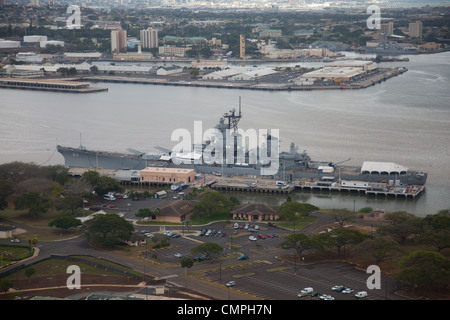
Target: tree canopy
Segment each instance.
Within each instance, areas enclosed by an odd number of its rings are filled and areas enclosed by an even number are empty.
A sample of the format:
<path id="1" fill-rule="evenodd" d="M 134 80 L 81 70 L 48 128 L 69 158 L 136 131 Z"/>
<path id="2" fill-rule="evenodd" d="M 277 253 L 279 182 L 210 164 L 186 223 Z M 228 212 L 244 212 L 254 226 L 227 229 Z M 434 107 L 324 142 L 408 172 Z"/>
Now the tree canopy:
<path id="1" fill-rule="evenodd" d="M 105 246 L 112 247 L 115 245 L 120 244 L 121 242 L 129 240 L 134 229 L 131 223 L 116 214 L 108 213 L 103 215 L 99 215 L 92 219 L 85 222 L 85 235 L 91 242 L 98 243 Z"/>

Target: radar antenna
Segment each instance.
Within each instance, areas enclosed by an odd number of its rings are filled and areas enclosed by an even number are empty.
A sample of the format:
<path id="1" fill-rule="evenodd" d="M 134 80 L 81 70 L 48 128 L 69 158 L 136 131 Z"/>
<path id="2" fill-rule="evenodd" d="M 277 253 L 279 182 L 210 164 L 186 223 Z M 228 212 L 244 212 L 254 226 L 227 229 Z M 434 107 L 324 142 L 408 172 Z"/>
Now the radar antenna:
<path id="1" fill-rule="evenodd" d="M 241 113 L 241 97 L 239 97 L 239 111 L 238 115 L 236 115 L 236 111 L 234 107 L 229 113 L 225 113 L 222 117 L 228 119 L 228 127 L 229 129 L 233 129 L 236 132 L 238 128 L 238 124 L 242 116 Z"/>

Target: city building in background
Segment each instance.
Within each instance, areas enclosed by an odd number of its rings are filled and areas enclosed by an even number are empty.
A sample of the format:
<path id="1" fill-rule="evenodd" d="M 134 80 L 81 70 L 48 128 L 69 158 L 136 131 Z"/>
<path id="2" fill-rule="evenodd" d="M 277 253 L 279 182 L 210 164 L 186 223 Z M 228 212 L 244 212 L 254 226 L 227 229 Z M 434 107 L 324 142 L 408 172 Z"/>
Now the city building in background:
<path id="1" fill-rule="evenodd" d="M 117 53 L 122 51 L 127 48 L 127 34 L 126 30 L 120 29 L 116 29 L 118 30 L 112 30 L 111 33 L 111 52 L 113 53 Z"/>

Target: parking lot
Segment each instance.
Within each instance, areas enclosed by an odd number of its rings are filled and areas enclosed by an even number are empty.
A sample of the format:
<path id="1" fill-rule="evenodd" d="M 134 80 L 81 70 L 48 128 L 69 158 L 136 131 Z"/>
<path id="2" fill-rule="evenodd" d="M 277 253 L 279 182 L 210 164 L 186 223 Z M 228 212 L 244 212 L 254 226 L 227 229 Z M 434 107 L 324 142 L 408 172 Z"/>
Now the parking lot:
<path id="1" fill-rule="evenodd" d="M 366 283 L 369 276 L 364 270 L 360 270 L 350 264 L 342 262 L 313 264 L 295 264 L 282 260 L 282 256 L 289 252 L 279 247 L 288 231 L 280 228 L 270 227 L 260 222 L 258 231 L 252 232 L 243 228 L 244 224 L 240 223 L 240 229 L 235 229 L 232 223 L 218 222 L 206 227 L 192 228 L 190 233 L 180 237 L 170 239 L 171 245 L 165 248 L 144 250 L 140 253 L 141 257 L 155 263 L 162 264 L 166 263 L 179 266 L 179 262 L 182 257 L 197 258 L 191 252 L 192 248 L 204 242 L 213 242 L 221 245 L 224 249 L 222 253 L 210 260 L 196 261 L 189 272 L 200 280 L 209 282 L 226 290 L 242 294 L 250 299 L 279 300 L 357 300 L 355 293 L 362 291 L 368 291 L 368 296 L 362 299 L 367 300 L 403 299 L 392 294 L 395 285 L 389 277 L 381 276 L 381 289 L 368 290 Z M 302 289 L 309 287 L 313 288 L 314 295 L 308 294 L 302 297 L 298 296 Z M 331 289 L 337 286 L 353 289 L 352 293 L 344 293 Z M 183 230 L 172 228 L 167 229 L 182 235 Z M 200 236 L 201 229 L 212 230 L 206 235 Z M 235 281 L 234 285 L 227 288 L 226 284 L 231 281 Z M 253 235 L 258 239 L 252 241 L 248 238 Z M 277 234 L 273 237 L 267 237 L 268 234 Z M 156 253 L 157 259 L 152 258 Z M 264 239 L 257 236 L 264 235 Z M 237 233 L 230 238 L 232 233 Z M 227 236 L 221 236 L 226 232 Z M 243 260 L 238 258 L 245 256 Z"/>

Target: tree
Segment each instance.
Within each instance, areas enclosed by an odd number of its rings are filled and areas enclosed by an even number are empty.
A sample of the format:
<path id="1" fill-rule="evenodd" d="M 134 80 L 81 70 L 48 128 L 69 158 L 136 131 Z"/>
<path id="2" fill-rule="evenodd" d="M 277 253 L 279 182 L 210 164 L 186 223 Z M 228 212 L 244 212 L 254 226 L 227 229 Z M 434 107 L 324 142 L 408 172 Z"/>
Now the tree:
<path id="1" fill-rule="evenodd" d="M 3 280 L 0 281 L 0 289 L 5 293 L 6 293 L 10 290 L 9 289 L 13 287 L 13 283 L 12 281 L 3 279 Z"/>
<path id="2" fill-rule="evenodd" d="M 60 217 L 55 219 L 47 224 L 51 227 L 55 227 L 60 229 L 67 230 L 73 227 L 77 227 L 81 225 L 82 224 L 80 220 L 74 217 L 70 216 L 63 216 L 65 217 Z"/>
<path id="3" fill-rule="evenodd" d="M 0 210 L 3 210 L 7 208 L 8 204 L 7 200 L 6 202 L 7 197 L 13 194 L 14 192 L 13 184 L 9 181 L 5 179 L 0 179 Z"/>
<path id="4" fill-rule="evenodd" d="M 230 210 L 234 207 L 234 203 L 228 199 L 222 194 L 218 192 L 213 191 L 209 191 L 204 193 L 201 197 L 200 202 L 194 206 L 194 215 L 201 218 L 205 216 L 211 216 L 217 212 L 222 212 L 225 210 Z"/>
<path id="5" fill-rule="evenodd" d="M 94 187 L 87 180 L 79 179 L 72 179 L 64 185 L 64 188 L 63 193 L 66 195 L 70 195 L 84 197 L 89 197 L 92 193 L 93 190 L 94 192 Z"/>
<path id="6" fill-rule="evenodd" d="M 295 249 L 299 258 L 301 258 L 302 254 L 306 251 L 317 250 L 322 250 L 323 248 L 322 243 L 318 237 L 310 237 L 302 233 L 297 234 L 292 234 L 288 235 L 286 240 L 281 243 L 281 248 L 286 249 Z"/>
<path id="7" fill-rule="evenodd" d="M 423 233 L 424 231 L 423 219 L 414 216 L 414 215 L 401 212 L 397 212 L 395 213 L 386 215 L 387 219 L 390 223 L 389 225 L 382 226 L 378 228 L 377 232 L 383 235 L 389 235 L 400 244 L 404 244 L 408 239 L 419 235 Z"/>
<path id="8" fill-rule="evenodd" d="M 108 213 L 103 215 L 99 215 L 92 219 L 85 222 L 85 234 L 89 241 L 93 243 L 97 243 L 108 247 L 112 247 L 115 245 L 128 240 L 131 238 L 131 234 L 134 229 L 132 224 L 116 214 Z"/>
<path id="9" fill-rule="evenodd" d="M 203 244 L 202 244 L 191 249 L 191 253 L 195 254 L 199 254 L 204 255 L 208 260 L 212 255 L 216 254 L 220 254 L 224 249 L 223 247 L 215 243 L 207 242 Z"/>
<path id="10" fill-rule="evenodd" d="M 38 239 L 36 237 L 32 237 L 28 239 L 28 242 L 30 246 L 30 251 L 32 250 L 32 246 L 36 245 L 38 243 Z"/>
<path id="11" fill-rule="evenodd" d="M 193 266 L 194 262 L 191 258 L 182 258 L 180 262 L 181 266 L 181 267 L 185 269 L 185 276 L 187 272 L 187 268 L 191 268 Z"/>
<path id="12" fill-rule="evenodd" d="M 148 208 L 142 208 L 138 210 L 138 211 L 135 215 L 138 219 L 147 218 L 152 216 L 153 214 L 153 212 Z"/>
<path id="13" fill-rule="evenodd" d="M 34 268 L 30 267 L 26 269 L 25 268 L 24 274 L 25 272 L 25 276 L 29 279 L 29 283 L 31 281 L 31 277 L 36 273 L 36 270 Z"/>
<path id="14" fill-rule="evenodd" d="M 98 67 L 94 65 L 90 67 L 90 72 L 94 74 L 97 74 L 98 72 Z"/>
<path id="15" fill-rule="evenodd" d="M 337 210 L 333 209 L 332 213 L 330 214 L 333 218 L 340 226 L 342 228 L 345 222 L 351 222 L 356 217 L 355 213 L 347 210 L 346 209 L 342 210 Z"/>
<path id="16" fill-rule="evenodd" d="M 345 246 L 351 244 L 359 244 L 364 240 L 365 236 L 360 232 L 356 230 L 349 229 L 343 228 L 335 228 L 330 232 L 326 234 L 320 236 L 323 240 L 325 244 L 332 247 L 336 247 L 338 251 L 338 255 L 341 256 L 341 248 L 344 248 L 344 259 L 345 257 Z"/>
<path id="17" fill-rule="evenodd" d="M 433 251 L 417 250 L 400 260 L 400 266 L 403 270 L 399 273 L 399 279 L 407 283 L 412 286 L 417 286 L 424 287 L 428 289 L 432 289 L 438 284 L 444 288 L 449 285 L 450 267 L 450 261 L 441 254 Z"/>
<path id="18" fill-rule="evenodd" d="M 100 178 L 100 174 L 97 171 L 89 170 L 85 172 L 84 172 L 81 178 L 81 180 L 85 181 L 86 182 L 93 186 L 96 186 Z"/>
<path id="19" fill-rule="evenodd" d="M 69 176 L 69 168 L 66 167 L 62 165 L 55 165 L 46 167 L 44 168 L 47 172 L 47 177 L 51 179 L 51 180 L 60 184 L 61 185 L 65 185 L 65 183 L 69 181 L 70 177 Z"/>
<path id="20" fill-rule="evenodd" d="M 22 195 L 18 197 L 14 200 L 15 209 L 18 210 L 29 209 L 28 213 L 30 216 L 37 217 L 37 216 L 47 212 L 51 204 L 49 200 L 43 197 L 42 193 L 35 191 L 37 192 L 29 192 Z"/>
<path id="21" fill-rule="evenodd" d="M 383 237 L 373 239 L 368 239 L 364 241 L 355 247 L 354 251 L 362 255 L 368 256 L 374 259 L 375 264 L 379 264 L 385 261 L 391 254 L 393 252 L 399 248 L 398 243 L 393 240 Z"/>
<path id="22" fill-rule="evenodd" d="M 297 202 L 287 201 L 280 205 L 277 211 L 277 213 L 281 219 L 292 220 L 297 217 L 301 216 L 305 216 L 307 213 L 306 207 L 301 203 Z"/>
<path id="23" fill-rule="evenodd" d="M 83 200 L 80 196 L 68 195 L 61 200 L 61 201 L 59 205 L 59 208 L 65 210 L 69 210 L 73 216 L 74 215 L 75 215 L 77 209 L 82 207 L 83 205 Z"/>

